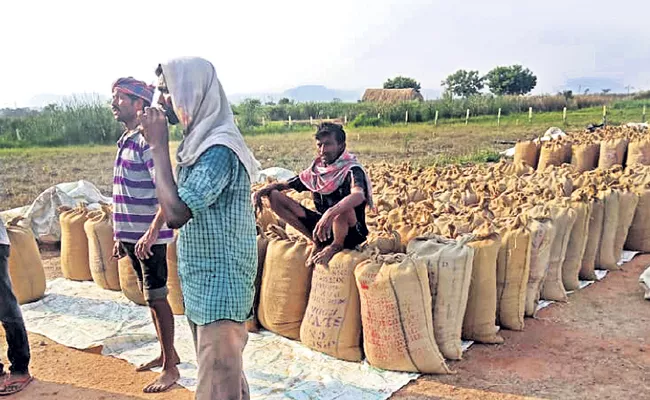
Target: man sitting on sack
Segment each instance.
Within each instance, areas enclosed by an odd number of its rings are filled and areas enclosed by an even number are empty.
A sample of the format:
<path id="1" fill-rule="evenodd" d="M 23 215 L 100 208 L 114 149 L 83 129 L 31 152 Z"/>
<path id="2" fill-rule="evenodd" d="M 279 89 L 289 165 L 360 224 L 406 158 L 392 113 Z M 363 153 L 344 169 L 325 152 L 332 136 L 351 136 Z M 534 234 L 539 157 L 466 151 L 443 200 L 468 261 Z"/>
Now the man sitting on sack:
<path id="1" fill-rule="evenodd" d="M 267 197 L 272 210 L 281 218 L 313 241 L 312 253 L 307 262 L 308 267 L 317 264 L 327 264 L 335 254 L 345 249 L 353 249 L 365 241 L 368 234 L 365 218 L 365 205 L 372 207 L 372 189 L 369 177 L 354 155 L 346 151 L 346 133 L 340 125 L 331 123 L 322 123 L 315 136 L 318 152 L 318 156 L 309 168 L 287 181 L 269 184 L 255 193 L 254 198 L 255 206 L 258 211 L 262 209 L 262 198 Z M 311 191 L 317 212 L 303 206 L 283 193 L 290 188 L 298 192 Z"/>

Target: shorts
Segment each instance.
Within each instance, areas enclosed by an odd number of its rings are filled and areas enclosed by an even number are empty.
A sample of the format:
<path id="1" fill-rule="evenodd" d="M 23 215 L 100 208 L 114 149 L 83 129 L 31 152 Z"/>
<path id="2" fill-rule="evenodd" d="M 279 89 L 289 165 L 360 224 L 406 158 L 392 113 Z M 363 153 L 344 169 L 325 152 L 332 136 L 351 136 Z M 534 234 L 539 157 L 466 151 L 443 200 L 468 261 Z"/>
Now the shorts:
<path id="1" fill-rule="evenodd" d="M 367 230 L 363 230 L 362 223 L 358 222 L 354 227 L 350 227 L 344 242 L 344 248 L 347 249 L 354 250 L 359 245 L 365 242 L 367 237 Z M 308 230 L 313 233 L 318 223 L 322 217 L 322 214 L 309 209 L 301 205 L 304 210 L 306 215 L 305 218 L 298 218 Z M 333 237 L 321 243 L 323 245 L 328 245 L 332 243 Z"/>
<path id="2" fill-rule="evenodd" d="M 135 253 L 135 243 L 120 242 L 122 248 L 130 259 L 137 276 L 139 288 L 143 292 L 145 300 L 148 302 L 153 300 L 166 299 L 168 294 L 167 283 L 167 276 L 168 272 L 167 265 L 166 252 L 167 246 L 163 244 L 153 245 L 151 248 L 152 256 L 145 260 L 138 259 Z"/>

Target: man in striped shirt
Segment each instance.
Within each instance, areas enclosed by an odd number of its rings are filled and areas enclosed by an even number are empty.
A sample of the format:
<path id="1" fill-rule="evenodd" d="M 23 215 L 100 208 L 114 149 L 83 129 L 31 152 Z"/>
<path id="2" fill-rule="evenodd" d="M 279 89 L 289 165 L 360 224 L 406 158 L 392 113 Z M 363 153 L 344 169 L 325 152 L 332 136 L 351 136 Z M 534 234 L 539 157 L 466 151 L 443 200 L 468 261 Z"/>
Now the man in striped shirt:
<path id="1" fill-rule="evenodd" d="M 156 380 L 144 388 L 145 392 L 152 393 L 165 391 L 179 379 L 179 372 L 176 366 L 180 361 L 174 347 L 174 319 L 167 297 L 167 274 L 166 245 L 173 240 L 173 231 L 166 226 L 162 213 L 159 209 L 156 196 L 154 176 L 154 164 L 149 146 L 144 139 L 139 124 L 137 113 L 150 105 L 154 88 L 132 78 L 121 78 L 114 83 L 112 106 L 114 117 L 125 125 L 126 129 L 117 143 L 118 147 L 114 170 L 113 199 L 113 214 L 115 247 L 113 256 L 120 258 L 128 255 L 138 278 L 139 285 L 150 308 L 153 320 L 161 347 L 161 356 L 137 368 L 138 372 L 162 366 L 162 373 Z"/>

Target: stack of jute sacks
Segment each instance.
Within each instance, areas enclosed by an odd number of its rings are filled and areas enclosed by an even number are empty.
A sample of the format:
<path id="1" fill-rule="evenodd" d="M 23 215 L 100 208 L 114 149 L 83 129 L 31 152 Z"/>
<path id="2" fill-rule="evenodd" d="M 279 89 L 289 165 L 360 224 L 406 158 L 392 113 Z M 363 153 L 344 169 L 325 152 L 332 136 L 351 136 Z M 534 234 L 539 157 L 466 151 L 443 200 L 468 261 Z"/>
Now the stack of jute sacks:
<path id="1" fill-rule="evenodd" d="M 262 327 L 335 357 L 352 361 L 367 359 L 371 365 L 392 370 L 431 373 L 451 373 L 445 361 L 462 358 L 461 340 L 495 344 L 503 342 L 499 329 L 524 330 L 526 317 L 535 317 L 540 300 L 567 301 L 567 292 L 578 289 L 580 280 L 596 280 L 595 269 L 616 270 L 622 250 L 650 251 L 650 226 L 645 223 L 650 214 L 650 174 L 649 159 L 634 155 L 635 164 L 629 164 L 631 143 L 639 154 L 646 154 L 643 133 L 634 129 L 610 128 L 591 135 L 599 139 L 598 160 L 605 162 L 600 168 L 592 162 L 569 163 L 575 148 L 576 159 L 587 160 L 591 141 L 579 134 L 568 148 L 566 137 L 544 144 L 555 153 L 534 152 L 535 165 L 528 165 L 520 153 L 515 162 L 502 161 L 492 165 L 415 168 L 409 165 L 374 165 L 369 168 L 378 211 L 368 213 L 367 220 L 371 233 L 366 244 L 354 251 L 347 250 L 335 256 L 328 267 L 304 268 L 310 244 L 266 208 L 258 218 L 258 242 L 260 250 L 259 298 L 256 304 L 256 317 Z M 308 207 L 314 207 L 308 195 L 289 192 L 291 197 Z M 628 140 L 621 156 L 621 139 Z M 537 168 L 543 154 L 544 170 Z"/>

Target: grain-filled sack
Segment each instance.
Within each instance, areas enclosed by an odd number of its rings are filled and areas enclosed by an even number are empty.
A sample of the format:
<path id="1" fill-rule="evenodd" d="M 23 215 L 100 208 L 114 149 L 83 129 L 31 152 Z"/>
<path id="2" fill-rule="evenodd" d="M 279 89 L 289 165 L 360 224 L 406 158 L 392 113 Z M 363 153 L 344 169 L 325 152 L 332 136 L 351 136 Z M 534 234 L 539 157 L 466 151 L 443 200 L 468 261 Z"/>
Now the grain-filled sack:
<path id="1" fill-rule="evenodd" d="M 118 265 L 120 285 L 122 293 L 131 301 L 139 305 L 146 305 L 143 293 L 139 286 L 137 275 L 133 267 L 130 257 L 126 256 L 118 260 Z"/>
<path id="2" fill-rule="evenodd" d="M 167 282 L 168 294 L 167 299 L 174 315 L 183 315 L 185 311 L 184 302 L 178 270 L 177 248 L 178 232 L 174 232 L 174 237 L 173 241 L 167 244 L 166 256 L 168 273 Z"/>
<path id="3" fill-rule="evenodd" d="M 595 273 L 595 268 L 596 256 L 599 250 L 602 231 L 604 210 L 604 205 L 601 199 L 597 197 L 597 193 L 595 192 L 595 188 L 591 187 L 586 192 L 590 199 L 591 212 L 589 220 L 588 236 L 585 251 L 583 256 L 581 268 L 579 274 L 580 279 L 585 280 L 597 280 Z"/>
<path id="4" fill-rule="evenodd" d="M 547 209 L 545 209 L 543 215 L 531 215 L 528 224 L 531 236 L 530 270 L 529 275 L 526 292 L 525 316 L 535 317 L 541 294 L 542 286 L 548 272 L 551 254 L 551 247 L 556 235 L 556 229 Z"/>
<path id="5" fill-rule="evenodd" d="M 473 263 L 474 249 L 466 244 L 472 240 L 473 236 L 468 235 L 456 240 L 448 239 L 435 235 L 415 237 L 408 245 L 407 253 L 425 261 L 427 265 L 433 305 L 433 323 L 436 341 L 441 352 L 445 358 L 453 360 L 460 360 L 462 356 L 461 338 L 463 321 L 467 305 Z"/>
<path id="6" fill-rule="evenodd" d="M 304 237 L 291 237 L 279 226 L 271 225 L 267 231 L 269 241 L 264 266 L 258 311 L 258 318 L 261 325 L 268 330 L 285 337 L 296 340 L 300 338 L 300 327 L 308 301 L 313 269 L 305 266 L 310 253 L 311 246 Z"/>
<path id="7" fill-rule="evenodd" d="M 639 200 L 639 194 L 626 187 L 621 189 L 619 192 L 619 205 L 618 226 L 616 231 L 616 235 L 614 243 L 614 254 L 617 258 L 621 256 L 624 249 L 624 245 L 630 229 L 636 210 Z"/>
<path id="8" fill-rule="evenodd" d="M 41 299 L 44 295 L 46 284 L 45 275 L 37 243 L 33 234 L 30 228 L 17 225 L 24 218 L 20 217 L 16 217 L 7 222 L 6 227 L 8 237 L 11 245 L 10 254 L 8 261 L 8 270 L 14 294 L 19 304 L 24 304 Z"/>
<path id="9" fill-rule="evenodd" d="M 639 200 L 636 208 L 634 217 L 627 236 L 625 244 L 625 249 L 635 251 L 650 252 L 650 223 L 647 222 L 650 221 L 650 185 L 647 185 L 639 189 Z"/>
<path id="10" fill-rule="evenodd" d="M 319 264 L 314 268 L 309 299 L 300 330 L 300 340 L 307 347 L 346 361 L 362 361 L 362 327 L 359 295 L 354 276 L 354 271 L 357 265 L 369 258 L 370 253 L 350 250 L 344 250 L 333 257 L 326 267 Z"/>
<path id="11" fill-rule="evenodd" d="M 120 285 L 118 267 L 118 261 L 113 257 L 114 241 L 113 234 L 112 215 L 109 206 L 102 206 L 102 210 L 87 214 L 88 218 L 84 224 L 84 230 L 88 240 L 89 266 L 93 281 L 100 287 L 104 289 L 120 291 Z"/>
<path id="12" fill-rule="evenodd" d="M 529 141 L 519 141 L 515 144 L 515 148 L 514 163 L 523 162 L 532 168 L 536 168 L 538 163 L 541 148 L 540 143 L 528 140 Z"/>
<path id="13" fill-rule="evenodd" d="M 539 161 L 537 168 L 537 171 L 545 171 L 548 166 L 559 166 L 566 162 L 567 152 L 567 146 L 571 146 L 570 145 L 561 140 L 549 140 L 551 141 L 546 141 L 542 144 Z"/>
<path id="14" fill-rule="evenodd" d="M 642 165 L 650 165 L 650 140 L 645 136 L 629 142 L 627 150 L 627 158 L 626 165 L 630 166 L 639 164 Z"/>
<path id="15" fill-rule="evenodd" d="M 598 162 L 600 150 L 600 142 L 593 143 L 587 142 L 582 143 L 574 143 L 572 146 L 572 151 L 571 164 L 577 172 L 584 172 L 596 169 L 598 166 Z"/>
<path id="16" fill-rule="evenodd" d="M 429 286 L 427 266 L 424 262 L 402 254 L 373 257 L 359 264 L 355 270 L 355 278 L 360 297 L 364 351 L 370 364 L 382 369 L 433 374 L 446 374 L 450 372 L 437 346 L 433 329 L 432 300 Z"/>
<path id="17" fill-rule="evenodd" d="M 400 234 L 396 231 L 391 231 L 388 233 L 378 233 L 372 232 L 368 237 L 367 241 L 369 249 L 376 249 L 380 254 L 401 253 L 406 252 L 406 246 L 403 245 L 402 240 Z"/>
<path id="18" fill-rule="evenodd" d="M 562 267 L 573 227 L 577 216 L 575 211 L 568 207 L 569 204 L 564 203 L 564 206 L 558 203 L 556 203 L 550 207 L 551 215 L 553 221 L 556 229 L 556 234 L 551 247 L 551 254 L 549 262 L 549 268 L 542 288 L 541 297 L 546 300 L 559 301 L 567 301 L 567 296 L 563 281 Z"/>
<path id="19" fill-rule="evenodd" d="M 250 320 L 249 319 L 246 324 L 248 332 L 258 332 L 261 327 L 257 316 L 259 304 L 264 264 L 269 240 L 265 233 L 259 225 L 257 225 L 257 252 L 258 256 L 257 261 L 257 274 L 254 282 L 255 292 L 253 304 L 253 314 Z"/>
<path id="20" fill-rule="evenodd" d="M 502 240 L 497 261 L 497 314 L 500 325 L 504 328 L 512 330 L 523 330 L 527 284 L 529 276 L 531 245 L 531 237 L 525 217 L 519 216 L 507 222 L 501 231 Z"/>
<path id="21" fill-rule="evenodd" d="M 471 281 L 469 287 L 467 305 L 463 321 L 462 338 L 488 344 L 498 344 L 503 343 L 503 339 L 498 333 L 499 328 L 496 324 L 497 302 L 497 279 L 496 275 L 498 254 L 501 244 L 501 238 L 490 225 L 486 225 L 479 229 L 468 244 L 474 251 Z"/>
<path id="22" fill-rule="evenodd" d="M 624 138 L 615 138 L 617 139 L 612 139 L 601 141 L 600 146 L 599 162 L 598 167 L 602 169 L 607 169 L 617 165 L 623 165 L 628 144 L 628 139 Z"/>
<path id="23" fill-rule="evenodd" d="M 618 227 L 619 201 L 619 194 L 617 190 L 608 189 L 598 193 L 603 203 L 603 223 L 600 243 L 595 262 L 596 268 L 610 270 L 615 270 L 619 269 L 617 263 L 621 254 L 614 254 L 615 241 Z"/>
<path id="24" fill-rule="evenodd" d="M 61 213 L 59 219 L 61 227 L 61 268 L 64 278 L 79 281 L 91 281 L 92 279 L 89 262 L 89 255 L 88 240 L 84 229 L 84 225 L 87 219 L 88 211 L 85 206 L 81 205 L 73 209 L 62 207 L 58 209 Z"/>
<path id="25" fill-rule="evenodd" d="M 567 291 L 576 290 L 579 288 L 579 274 L 586 248 L 589 235 L 589 223 L 591 215 L 591 204 L 586 196 L 578 193 L 572 197 L 572 208 L 576 213 L 576 219 L 572 229 L 564 261 L 562 265 L 562 281 L 564 286 Z"/>

